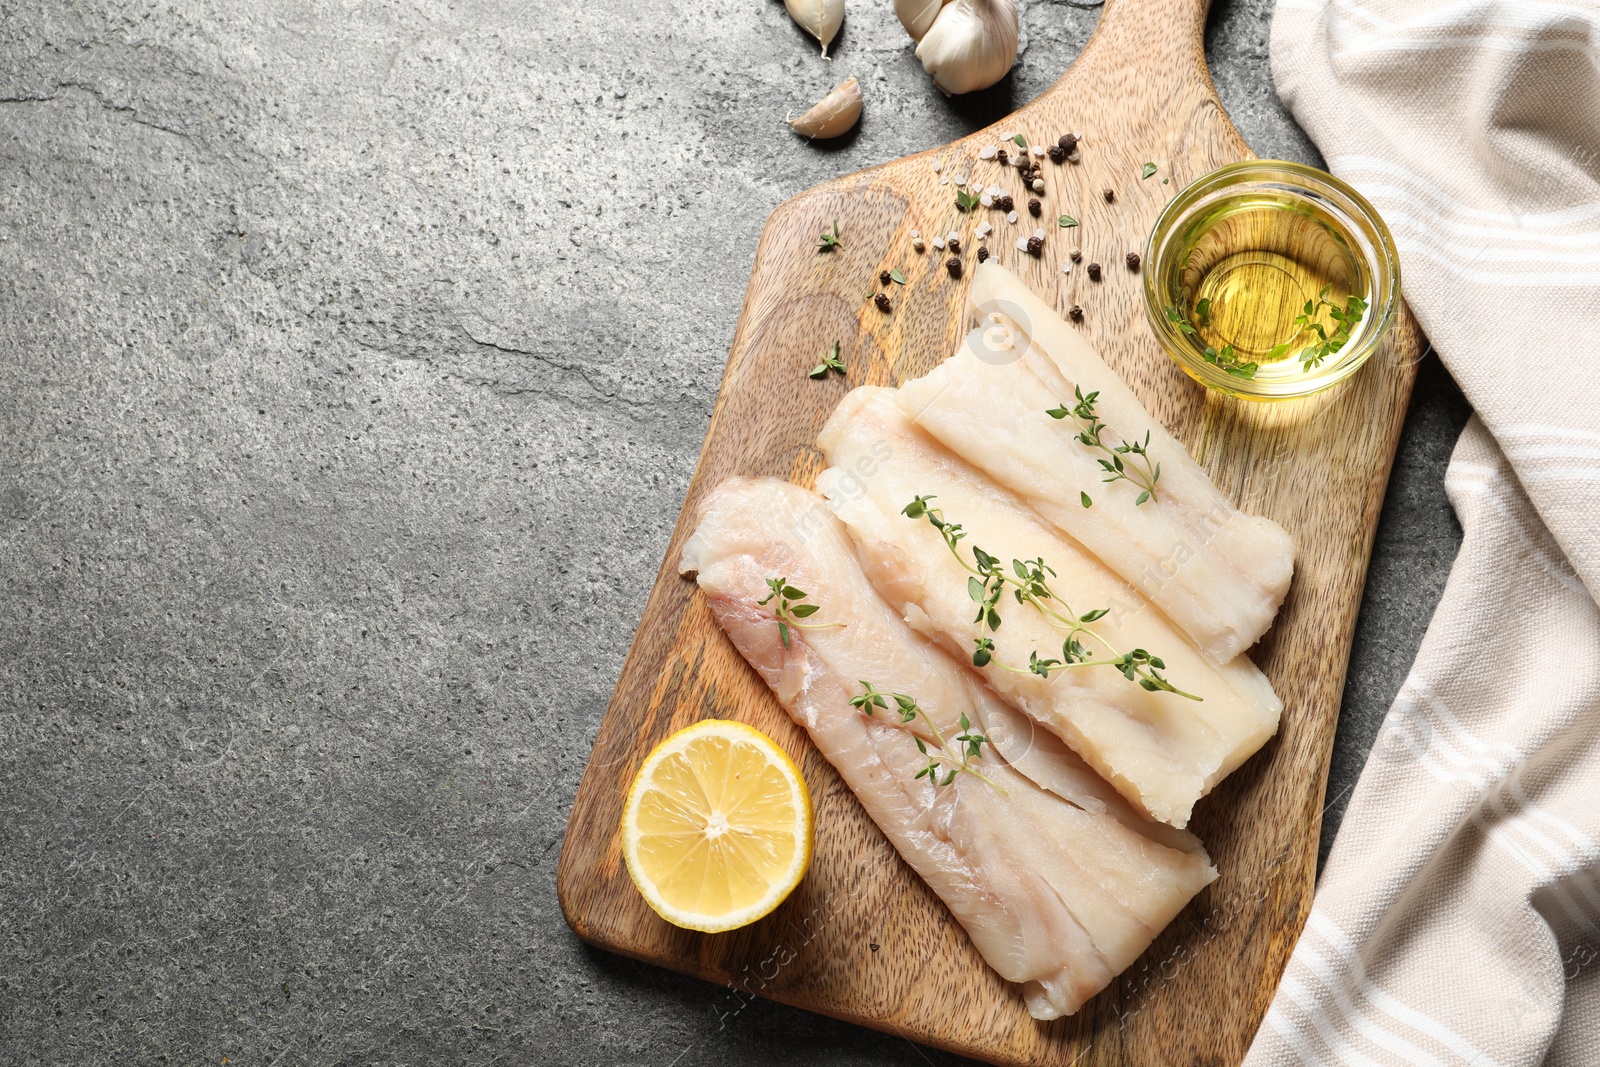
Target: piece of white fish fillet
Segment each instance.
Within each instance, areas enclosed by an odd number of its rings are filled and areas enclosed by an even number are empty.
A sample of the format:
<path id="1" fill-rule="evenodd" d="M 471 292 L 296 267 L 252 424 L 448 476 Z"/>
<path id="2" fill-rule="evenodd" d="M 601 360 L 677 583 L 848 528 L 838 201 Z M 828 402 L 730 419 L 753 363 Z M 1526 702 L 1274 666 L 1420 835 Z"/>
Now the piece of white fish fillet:
<path id="1" fill-rule="evenodd" d="M 979 323 L 954 356 L 925 377 L 902 385 L 897 398 L 903 410 L 938 441 L 1023 499 L 1049 521 L 1081 543 L 1155 603 L 1220 663 L 1248 649 L 1270 625 L 1292 579 L 1294 546 L 1287 532 L 1271 520 L 1241 513 L 1081 336 L 1011 273 L 991 262 L 976 268 L 968 307 Z M 1083 426 L 1076 418 L 1053 419 L 1046 410 L 1075 407 L 1074 389 L 1098 394 L 1094 405 L 1108 446 L 1149 438 L 1148 455 L 1160 468 L 1153 499 L 1136 505 L 1141 488 L 1129 480 L 1108 483 L 1100 461 L 1113 459 L 1076 439 Z M 1088 494 L 1093 507 L 1083 507 L 1081 494 Z"/>
<path id="2" fill-rule="evenodd" d="M 1100 659 L 1142 648 L 1165 662 L 1164 675 L 1173 685 L 1203 700 L 1142 688 L 1111 666 L 1080 666 L 1043 676 L 1027 672 L 1031 651 L 1043 658 L 1062 658 L 1063 629 L 1030 606 L 1017 603 L 1009 590 L 1000 602 L 1001 628 L 993 633 L 996 661 L 981 669 L 991 688 L 1061 738 L 1146 815 L 1179 827 L 1186 825 L 1195 802 L 1275 733 L 1282 705 L 1265 677 L 1243 655 L 1220 666 L 1200 651 L 1136 590 L 1002 489 L 916 428 L 897 404 L 891 389 L 862 387 L 846 395 L 818 438 L 831 466 L 817 480 L 856 544 L 863 569 L 881 595 L 915 627 L 960 657 L 971 658 L 979 632 L 967 572 L 928 520 L 907 518 L 901 510 L 917 496 L 930 497 L 947 522 L 960 524 L 968 536 L 957 544 L 970 567 L 975 545 L 997 558 L 1010 574 L 1012 561 L 1041 559 L 1056 572 L 1049 585 L 1075 617 L 1104 608 L 1107 614 L 1089 624 L 1112 648 L 1081 638 Z"/>
<path id="3" fill-rule="evenodd" d="M 1047 743 L 1029 747 L 1026 727 L 970 671 L 906 625 L 866 581 L 843 529 L 817 494 L 777 480 L 730 479 L 705 500 L 697 529 L 686 543 L 678 569 L 695 575 L 719 624 L 845 781 L 898 852 L 948 906 L 988 964 L 1021 989 L 1031 1015 L 1044 1020 L 1071 1013 L 1125 969 L 1216 872 L 1193 835 L 1144 822 L 1071 753 Z M 865 678 L 883 692 L 912 695 L 948 740 L 960 732 L 959 716 L 998 736 L 970 765 L 982 774 L 960 773 L 943 787 L 916 776 L 929 760 L 917 749 L 913 726 L 928 744 L 933 736 L 920 720 L 904 725 L 891 707 L 870 717 L 849 705 Z M 766 582 L 781 576 L 819 608 L 784 646 Z M 1042 789 L 997 752 L 999 734 L 1012 754 L 1049 785 Z"/>

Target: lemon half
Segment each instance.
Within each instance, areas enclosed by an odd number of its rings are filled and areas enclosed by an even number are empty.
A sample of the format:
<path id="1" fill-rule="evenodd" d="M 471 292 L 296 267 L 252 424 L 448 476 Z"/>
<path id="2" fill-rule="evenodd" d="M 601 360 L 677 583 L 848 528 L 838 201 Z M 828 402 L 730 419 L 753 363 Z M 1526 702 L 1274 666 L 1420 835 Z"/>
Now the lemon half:
<path id="1" fill-rule="evenodd" d="M 772 912 L 798 885 L 810 864 L 813 843 L 812 804 L 800 769 L 770 737 L 738 721 L 702 720 L 666 738 L 648 754 L 629 791 L 621 820 L 622 849 L 630 876 L 652 909 L 673 925 L 704 932 L 722 932 L 746 925 Z"/>

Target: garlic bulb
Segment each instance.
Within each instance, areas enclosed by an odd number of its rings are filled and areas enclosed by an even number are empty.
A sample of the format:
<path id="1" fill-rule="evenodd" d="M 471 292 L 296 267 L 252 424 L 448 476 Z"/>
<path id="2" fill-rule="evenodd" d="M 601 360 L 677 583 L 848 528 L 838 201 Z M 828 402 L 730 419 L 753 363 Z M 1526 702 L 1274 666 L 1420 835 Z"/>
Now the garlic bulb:
<path id="1" fill-rule="evenodd" d="M 920 42 L 932 24 L 946 0 L 895 0 L 895 11 L 903 26 L 914 41 Z"/>
<path id="2" fill-rule="evenodd" d="M 844 16 L 844 0 L 785 0 L 785 7 L 792 18 L 800 27 L 820 41 L 823 55 L 826 56 L 827 48 L 838 32 Z"/>
<path id="3" fill-rule="evenodd" d="M 825 139 L 839 136 L 853 128 L 858 121 L 862 112 L 862 98 L 858 82 L 854 77 L 850 77 L 802 115 L 789 123 L 796 132 L 811 139 Z"/>
<path id="4" fill-rule="evenodd" d="M 948 0 L 941 6 L 920 41 L 916 53 L 938 88 L 949 96 L 990 87 L 1002 79 L 1015 63 L 1018 43 L 1018 21 L 1013 0 Z"/>

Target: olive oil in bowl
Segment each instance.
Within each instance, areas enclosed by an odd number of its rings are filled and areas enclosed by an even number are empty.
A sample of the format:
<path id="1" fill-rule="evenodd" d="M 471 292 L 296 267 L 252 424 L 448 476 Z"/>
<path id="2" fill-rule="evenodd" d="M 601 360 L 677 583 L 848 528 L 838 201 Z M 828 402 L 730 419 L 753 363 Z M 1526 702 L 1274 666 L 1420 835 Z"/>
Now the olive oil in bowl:
<path id="1" fill-rule="evenodd" d="M 1391 236 L 1369 203 L 1331 176 L 1294 164 L 1275 161 L 1249 161 L 1216 170 L 1182 191 L 1158 220 L 1147 251 L 1145 285 L 1147 311 L 1160 340 L 1183 369 L 1207 386 L 1250 399 L 1286 399 L 1326 389 L 1355 371 L 1373 353 L 1392 322 L 1399 296 L 1399 267 Z"/>

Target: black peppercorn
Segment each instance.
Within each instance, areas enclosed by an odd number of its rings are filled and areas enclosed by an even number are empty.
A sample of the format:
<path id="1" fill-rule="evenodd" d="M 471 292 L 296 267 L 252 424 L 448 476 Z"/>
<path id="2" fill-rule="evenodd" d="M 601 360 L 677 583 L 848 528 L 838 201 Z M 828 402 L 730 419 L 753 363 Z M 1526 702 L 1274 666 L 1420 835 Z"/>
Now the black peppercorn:
<path id="1" fill-rule="evenodd" d="M 989 249 L 985 246 L 979 246 L 976 256 L 977 260 L 981 263 L 987 261 L 990 256 Z"/>
<path id="2" fill-rule="evenodd" d="M 1129 252 L 1126 256 L 1126 263 L 1129 270 L 1137 272 L 1140 266 L 1141 259 L 1138 253 L 1134 252 Z"/>
<path id="3" fill-rule="evenodd" d="M 1077 135 L 1069 133 L 1061 136 L 1058 141 L 1058 145 L 1064 153 L 1069 154 L 1076 149 L 1078 142 Z"/>
<path id="4" fill-rule="evenodd" d="M 881 270 L 879 276 L 878 275 L 880 284 L 886 286 L 890 284 L 892 280 L 892 276 L 888 270 Z"/>
<path id="5" fill-rule="evenodd" d="M 1058 145 L 1054 145 L 1047 148 L 1047 153 L 1052 162 L 1059 164 L 1064 162 L 1068 153 Z"/>
<path id="6" fill-rule="evenodd" d="M 1100 263 L 1092 262 L 1087 267 L 1087 272 L 1090 279 L 1097 282 L 1101 280 L 1102 272 Z"/>
<path id="7" fill-rule="evenodd" d="M 1068 314 L 1071 321 L 1076 322 L 1082 322 L 1084 317 L 1083 309 L 1077 305 L 1073 305 L 1069 310 Z"/>
<path id="8" fill-rule="evenodd" d="M 1038 257 L 1042 254 L 1043 240 L 1037 236 L 1033 236 L 1028 239 L 1027 244 L 1027 250 L 1029 254 Z"/>
<path id="9" fill-rule="evenodd" d="M 880 293 L 875 296 L 874 301 L 879 310 L 885 313 L 889 313 L 892 309 L 891 303 L 887 295 Z"/>
<path id="10" fill-rule="evenodd" d="M 961 250 L 960 242 L 958 238 L 952 237 L 948 241 L 947 246 L 950 252 L 959 254 Z"/>
<path id="11" fill-rule="evenodd" d="M 962 274 L 962 265 L 959 258 L 952 256 L 946 262 L 946 267 L 949 274 L 954 278 L 960 278 Z"/>
<path id="12" fill-rule="evenodd" d="M 1008 213 L 1014 209 L 1014 200 L 1010 194 L 1004 194 L 994 200 L 994 204 L 997 209 Z"/>
<path id="13" fill-rule="evenodd" d="M 1113 190 L 1109 188 L 1104 190 L 1103 195 L 1105 202 L 1110 203 L 1114 202 L 1115 198 L 1115 194 Z"/>
<path id="14" fill-rule="evenodd" d="M 1009 165 L 1009 156 L 1007 151 L 1003 148 L 997 150 L 996 159 L 1001 166 Z"/>
<path id="15" fill-rule="evenodd" d="M 1040 201 L 1035 198 L 1031 198 L 1028 203 L 1028 208 L 1029 214 L 1035 217 L 1040 217 L 1042 209 Z"/>

